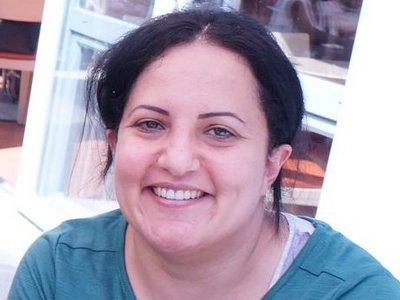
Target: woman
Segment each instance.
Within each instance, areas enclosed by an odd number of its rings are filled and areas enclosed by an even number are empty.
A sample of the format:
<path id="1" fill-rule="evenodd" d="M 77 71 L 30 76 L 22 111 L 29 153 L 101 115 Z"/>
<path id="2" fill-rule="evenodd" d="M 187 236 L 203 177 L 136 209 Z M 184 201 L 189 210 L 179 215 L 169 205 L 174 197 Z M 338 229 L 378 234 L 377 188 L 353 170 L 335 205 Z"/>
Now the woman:
<path id="1" fill-rule="evenodd" d="M 280 212 L 280 168 L 291 154 L 293 141 L 300 129 L 304 110 L 302 92 L 296 73 L 270 34 L 255 21 L 235 13 L 217 10 L 195 9 L 163 16 L 149 22 L 123 38 L 102 55 L 92 69 L 88 87 L 89 106 L 98 110 L 105 128 L 109 151 L 105 174 L 113 164 L 116 195 L 121 209 L 94 218 L 68 221 L 41 237 L 30 249 L 21 263 L 11 290 L 10 299 L 276 299 L 339 299 L 394 299 L 400 296 L 400 283 L 372 257 L 325 224 L 316 220 L 300 218 Z M 273 207 L 265 207 L 265 196 L 272 189 Z"/>

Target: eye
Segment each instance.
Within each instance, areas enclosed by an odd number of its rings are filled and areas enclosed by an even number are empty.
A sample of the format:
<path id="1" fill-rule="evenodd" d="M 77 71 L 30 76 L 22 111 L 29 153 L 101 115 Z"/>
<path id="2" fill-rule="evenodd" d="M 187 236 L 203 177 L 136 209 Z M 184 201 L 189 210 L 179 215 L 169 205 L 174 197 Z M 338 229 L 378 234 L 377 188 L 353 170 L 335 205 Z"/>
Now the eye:
<path id="1" fill-rule="evenodd" d="M 138 129 L 144 132 L 156 132 L 164 129 L 164 126 L 159 123 L 158 121 L 152 120 L 143 120 L 145 121 L 141 121 L 136 124 L 135 127 L 140 128 Z"/>
<path id="2" fill-rule="evenodd" d="M 215 127 L 208 129 L 206 132 L 206 134 L 216 137 L 218 139 L 223 140 L 228 139 L 235 136 L 232 132 L 225 128 L 221 127 Z"/>

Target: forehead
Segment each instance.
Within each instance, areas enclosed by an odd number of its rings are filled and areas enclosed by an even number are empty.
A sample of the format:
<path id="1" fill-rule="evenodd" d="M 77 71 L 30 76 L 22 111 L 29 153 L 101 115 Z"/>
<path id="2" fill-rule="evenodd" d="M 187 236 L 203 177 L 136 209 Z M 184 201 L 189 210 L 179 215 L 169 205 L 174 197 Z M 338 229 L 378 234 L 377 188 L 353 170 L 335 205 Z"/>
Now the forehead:
<path id="1" fill-rule="evenodd" d="M 151 63 L 146 69 L 153 69 L 161 67 L 169 67 L 185 69 L 194 68 L 197 72 L 208 71 L 212 68 L 219 66 L 218 70 L 222 72 L 233 71 L 245 71 L 245 75 L 253 76 L 251 67 L 245 58 L 232 50 L 223 47 L 202 39 L 200 39 L 195 41 L 171 47 L 164 52 Z M 199 68 L 201 66 L 204 68 Z"/>
<path id="2" fill-rule="evenodd" d="M 222 98 L 236 92 L 248 99 L 259 99 L 258 84 L 250 66 L 246 60 L 238 54 L 230 50 L 203 40 L 199 40 L 191 43 L 175 46 L 166 51 L 149 65 L 145 69 L 136 81 L 132 92 L 135 93 L 146 88 L 150 88 L 150 82 L 153 91 L 166 91 L 169 89 L 179 89 L 175 92 L 187 93 L 200 96 L 203 93 L 213 94 Z"/>

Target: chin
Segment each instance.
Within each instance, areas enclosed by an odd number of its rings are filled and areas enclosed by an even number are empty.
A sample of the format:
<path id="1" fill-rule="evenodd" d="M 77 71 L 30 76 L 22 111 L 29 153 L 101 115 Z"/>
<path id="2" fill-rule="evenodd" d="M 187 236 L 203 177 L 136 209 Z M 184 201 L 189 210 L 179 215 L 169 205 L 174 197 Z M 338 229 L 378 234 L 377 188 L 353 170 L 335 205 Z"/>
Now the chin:
<path id="1" fill-rule="evenodd" d="M 181 253 L 190 252 L 200 247 L 201 243 L 202 245 L 200 231 L 191 224 L 184 226 L 181 224 L 173 224 L 165 224 L 162 226 L 152 226 L 148 232 L 148 234 L 143 235 L 146 240 L 156 249 L 161 252 L 173 254 L 174 253 Z"/>

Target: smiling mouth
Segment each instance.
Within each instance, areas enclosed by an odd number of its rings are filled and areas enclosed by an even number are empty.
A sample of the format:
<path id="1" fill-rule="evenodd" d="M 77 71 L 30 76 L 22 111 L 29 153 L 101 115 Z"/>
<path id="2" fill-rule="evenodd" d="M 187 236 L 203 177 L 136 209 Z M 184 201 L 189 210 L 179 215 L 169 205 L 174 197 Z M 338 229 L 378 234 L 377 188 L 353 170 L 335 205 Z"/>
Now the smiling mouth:
<path id="1" fill-rule="evenodd" d="M 169 200 L 173 200 L 180 201 L 197 199 L 204 196 L 205 194 L 204 192 L 197 190 L 177 190 L 166 188 L 156 187 L 152 187 L 151 189 L 153 193 L 159 197 L 164 198 Z"/>

